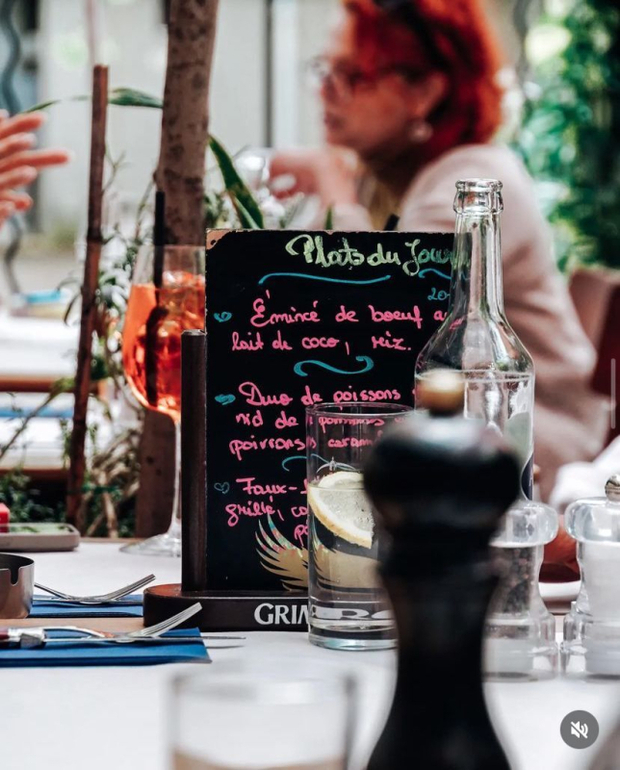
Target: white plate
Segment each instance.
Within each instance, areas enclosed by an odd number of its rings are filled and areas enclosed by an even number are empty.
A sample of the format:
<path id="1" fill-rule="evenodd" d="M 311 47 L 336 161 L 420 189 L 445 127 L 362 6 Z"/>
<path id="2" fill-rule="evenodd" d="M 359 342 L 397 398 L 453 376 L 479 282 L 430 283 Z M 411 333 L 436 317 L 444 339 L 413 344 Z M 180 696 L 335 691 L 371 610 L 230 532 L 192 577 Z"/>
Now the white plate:
<path id="1" fill-rule="evenodd" d="M 580 588 L 581 581 L 576 581 L 561 583 L 540 583 L 540 592 L 542 597 L 545 602 L 570 602 L 576 599 Z"/>
<path id="2" fill-rule="evenodd" d="M 71 525 L 63 523 L 22 523 L 20 524 L 9 524 L 7 532 L 0 532 L 0 550 L 15 552 L 66 551 L 77 548 L 80 541 L 80 535 L 77 529 Z"/>

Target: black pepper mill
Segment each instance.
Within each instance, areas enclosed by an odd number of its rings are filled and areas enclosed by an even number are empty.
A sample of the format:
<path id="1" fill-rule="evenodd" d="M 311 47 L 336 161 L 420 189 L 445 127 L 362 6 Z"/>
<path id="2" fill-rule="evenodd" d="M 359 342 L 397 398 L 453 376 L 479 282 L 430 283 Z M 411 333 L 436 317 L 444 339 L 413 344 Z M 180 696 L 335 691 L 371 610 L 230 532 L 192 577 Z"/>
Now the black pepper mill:
<path id="1" fill-rule="evenodd" d="M 464 385 L 460 373 L 436 370 L 417 383 L 416 400 L 429 411 L 415 414 L 376 442 L 365 471 L 365 483 L 389 542 L 380 569 L 393 605 L 399 637 L 398 673 L 393 703 L 383 732 L 369 760 L 368 770 L 504 770 L 510 767 L 488 715 L 482 688 L 482 649 L 485 615 L 499 577 L 488 544 L 504 512 L 517 496 L 520 486 L 518 463 L 501 438 L 475 421 L 462 419 Z"/>

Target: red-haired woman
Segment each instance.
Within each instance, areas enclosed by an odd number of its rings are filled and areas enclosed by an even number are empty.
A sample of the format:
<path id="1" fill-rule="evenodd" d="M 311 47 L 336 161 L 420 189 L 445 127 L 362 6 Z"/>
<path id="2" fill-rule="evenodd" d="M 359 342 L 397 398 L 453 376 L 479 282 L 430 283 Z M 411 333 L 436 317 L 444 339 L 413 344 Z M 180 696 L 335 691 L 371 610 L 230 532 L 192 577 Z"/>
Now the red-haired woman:
<path id="1" fill-rule="evenodd" d="M 287 190 L 319 194 L 325 206 L 333 206 L 335 226 L 340 229 L 382 229 L 391 212 L 400 214 L 399 229 L 410 231 L 452 231 L 454 223 L 452 206 L 456 179 L 473 177 L 498 178 L 504 183 L 505 210 L 502 221 L 503 262 L 506 311 L 508 319 L 534 359 L 536 372 L 535 459 L 540 466 L 542 496 L 548 496 L 558 467 L 567 462 L 592 458 L 600 451 L 607 426 L 604 405 L 588 388 L 595 355 L 579 324 L 565 286 L 554 265 L 548 230 L 536 206 L 533 186 L 523 166 L 507 148 L 491 143 L 501 121 L 501 92 L 495 79 L 500 65 L 496 46 L 477 0 L 344 0 L 344 14 L 325 55 L 317 61 L 328 150 L 278 154 L 272 162 L 272 175 L 293 174 L 295 185 Z M 352 149 L 361 163 L 348 164 L 336 148 Z M 573 552 L 570 547 L 559 559 L 566 561 Z"/>

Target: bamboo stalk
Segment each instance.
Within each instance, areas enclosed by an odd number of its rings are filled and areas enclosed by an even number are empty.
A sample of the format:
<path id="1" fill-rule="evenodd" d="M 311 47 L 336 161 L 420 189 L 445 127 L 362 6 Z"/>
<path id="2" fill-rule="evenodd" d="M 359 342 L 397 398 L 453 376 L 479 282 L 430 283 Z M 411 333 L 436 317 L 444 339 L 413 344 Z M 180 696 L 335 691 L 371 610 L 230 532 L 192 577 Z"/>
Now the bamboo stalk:
<path id="1" fill-rule="evenodd" d="M 92 537 L 96 534 L 97 529 L 104 520 L 105 516 L 103 512 L 100 512 L 91 524 L 85 534 L 86 537 Z"/>
<path id="2" fill-rule="evenodd" d="M 75 398 L 72 433 L 70 447 L 70 463 L 67 494 L 67 520 L 82 531 L 84 526 L 84 512 L 81 504 L 85 470 L 85 446 L 87 410 L 91 381 L 90 377 L 93 333 L 96 309 L 95 304 L 102 240 L 101 226 L 102 222 L 102 198 L 105 149 L 108 78 L 108 68 L 98 64 L 93 71 L 92 117 L 87 246 L 82 293 L 81 319 L 75 385 Z"/>
<path id="3" fill-rule="evenodd" d="M 102 504 L 105 514 L 108 537 L 112 539 L 118 539 L 118 522 L 115 507 L 110 494 L 107 492 L 102 493 Z"/>

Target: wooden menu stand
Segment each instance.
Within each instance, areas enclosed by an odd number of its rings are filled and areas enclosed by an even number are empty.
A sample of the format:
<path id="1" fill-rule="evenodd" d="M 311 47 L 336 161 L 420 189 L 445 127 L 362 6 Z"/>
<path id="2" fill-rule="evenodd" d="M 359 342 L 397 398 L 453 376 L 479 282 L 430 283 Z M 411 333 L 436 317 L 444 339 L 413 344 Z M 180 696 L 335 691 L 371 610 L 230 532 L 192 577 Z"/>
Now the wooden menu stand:
<path id="1" fill-rule="evenodd" d="M 202 631 L 240 631 L 263 630 L 307 631 L 307 592 L 274 592 L 211 590 L 207 587 L 206 550 L 209 526 L 206 498 L 207 471 L 206 462 L 206 335 L 199 331 L 184 332 L 182 341 L 182 583 L 156 586 L 146 589 L 144 597 L 144 625 L 151 625 L 169 617 L 196 602 L 200 602 L 203 608 L 201 613 L 190 620 L 186 625 L 199 626 Z"/>

